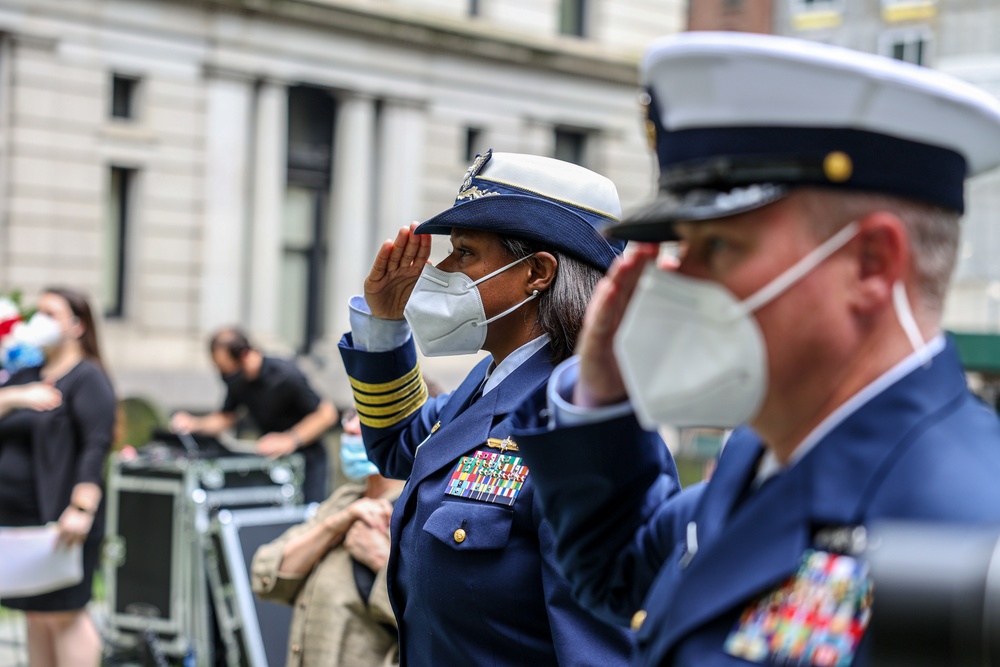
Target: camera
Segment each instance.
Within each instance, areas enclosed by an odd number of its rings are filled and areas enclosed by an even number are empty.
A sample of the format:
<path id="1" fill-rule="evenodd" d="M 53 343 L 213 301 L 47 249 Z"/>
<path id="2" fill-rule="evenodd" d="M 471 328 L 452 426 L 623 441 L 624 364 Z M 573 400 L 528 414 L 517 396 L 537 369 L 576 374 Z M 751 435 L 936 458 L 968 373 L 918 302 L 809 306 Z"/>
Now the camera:
<path id="1" fill-rule="evenodd" d="M 864 557 L 869 563 L 874 586 L 874 600 L 872 620 L 868 631 L 872 667 L 986 667 L 1000 664 L 1000 526 L 971 526 L 967 525 L 887 522 L 870 526 Z"/>

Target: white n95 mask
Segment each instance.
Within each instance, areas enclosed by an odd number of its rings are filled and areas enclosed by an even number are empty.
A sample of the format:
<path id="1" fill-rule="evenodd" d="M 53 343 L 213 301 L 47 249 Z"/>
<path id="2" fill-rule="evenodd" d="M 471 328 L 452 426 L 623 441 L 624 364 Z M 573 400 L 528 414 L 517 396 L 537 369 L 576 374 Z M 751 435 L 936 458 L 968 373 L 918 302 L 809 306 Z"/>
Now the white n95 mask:
<path id="1" fill-rule="evenodd" d="M 424 267 L 404 309 L 404 316 L 422 353 L 426 356 L 473 354 L 481 349 L 486 339 L 488 324 L 507 315 L 538 296 L 538 290 L 520 303 L 487 320 L 478 285 L 532 256 L 527 255 L 475 281 L 460 272 L 446 272 L 430 265 Z"/>
<path id="2" fill-rule="evenodd" d="M 614 341 L 614 352 L 637 417 L 644 428 L 653 429 L 662 423 L 678 427 L 706 426 L 732 428 L 753 418 L 761 407 L 767 388 L 767 356 L 764 338 L 752 313 L 785 291 L 858 234 L 858 226 L 853 221 L 747 299 L 740 301 L 718 283 L 689 277 L 649 265 L 640 279 Z"/>
<path id="3" fill-rule="evenodd" d="M 42 313 L 35 313 L 27 323 L 26 329 L 23 331 L 24 340 L 31 342 L 41 348 L 51 347 L 59 343 L 62 339 L 62 333 L 58 323 L 51 317 Z"/>

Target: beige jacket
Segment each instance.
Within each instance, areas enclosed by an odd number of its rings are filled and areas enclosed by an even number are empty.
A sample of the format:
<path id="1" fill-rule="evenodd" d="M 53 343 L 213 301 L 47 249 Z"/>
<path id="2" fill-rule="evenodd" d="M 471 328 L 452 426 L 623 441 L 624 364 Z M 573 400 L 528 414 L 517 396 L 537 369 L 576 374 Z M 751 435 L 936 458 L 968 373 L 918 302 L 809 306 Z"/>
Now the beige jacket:
<path id="1" fill-rule="evenodd" d="M 364 486 L 350 484 L 342 487 L 320 506 L 315 516 L 307 522 L 291 528 L 276 540 L 257 549 L 252 564 L 252 589 L 261 598 L 294 606 L 289 636 L 287 667 L 385 667 L 398 664 L 397 635 L 388 629 L 397 627 L 389 601 L 385 567 L 378 572 L 369 600 L 362 600 L 356 587 L 350 556 L 342 545 L 330 550 L 306 578 L 287 578 L 279 575 L 278 569 L 285 543 L 317 522 L 340 511 L 363 495 Z"/>

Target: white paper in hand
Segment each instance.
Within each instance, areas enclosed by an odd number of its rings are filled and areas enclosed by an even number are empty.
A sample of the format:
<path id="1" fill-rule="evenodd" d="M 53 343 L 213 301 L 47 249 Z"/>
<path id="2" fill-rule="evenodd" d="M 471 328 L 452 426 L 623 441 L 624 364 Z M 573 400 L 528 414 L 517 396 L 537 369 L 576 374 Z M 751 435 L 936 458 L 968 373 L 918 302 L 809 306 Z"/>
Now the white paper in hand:
<path id="1" fill-rule="evenodd" d="M 83 578 L 82 545 L 66 548 L 57 548 L 58 528 L 54 525 L 36 527 L 0 528 L 0 598 L 30 596 L 57 590 L 79 583 Z"/>

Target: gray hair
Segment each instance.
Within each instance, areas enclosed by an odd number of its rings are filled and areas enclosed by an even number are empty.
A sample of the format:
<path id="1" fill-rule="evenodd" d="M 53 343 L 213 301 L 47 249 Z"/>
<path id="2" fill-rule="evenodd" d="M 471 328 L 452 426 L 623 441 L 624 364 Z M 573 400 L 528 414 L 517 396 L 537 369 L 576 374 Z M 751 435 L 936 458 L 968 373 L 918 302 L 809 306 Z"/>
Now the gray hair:
<path id="1" fill-rule="evenodd" d="M 822 238 L 827 238 L 851 221 L 877 211 L 892 213 L 902 221 L 908 233 L 917 293 L 913 295 L 929 312 L 940 316 L 943 311 L 944 299 L 955 264 L 960 233 L 960 214 L 940 207 L 888 195 L 853 191 L 846 193 L 816 188 L 803 188 L 801 201 L 816 233 Z"/>
<path id="2" fill-rule="evenodd" d="M 587 306 L 595 287 L 604 274 L 600 269 L 589 265 L 563 252 L 534 241 L 514 237 L 500 236 L 503 249 L 515 260 L 541 251 L 550 252 L 557 260 L 557 273 L 549 289 L 541 293 L 538 299 L 538 309 L 534 329 L 549 335 L 553 361 L 556 365 L 572 355 Z"/>

